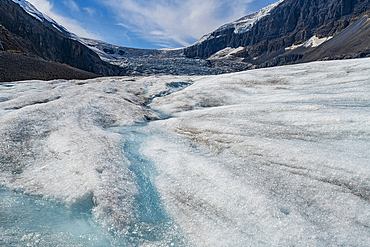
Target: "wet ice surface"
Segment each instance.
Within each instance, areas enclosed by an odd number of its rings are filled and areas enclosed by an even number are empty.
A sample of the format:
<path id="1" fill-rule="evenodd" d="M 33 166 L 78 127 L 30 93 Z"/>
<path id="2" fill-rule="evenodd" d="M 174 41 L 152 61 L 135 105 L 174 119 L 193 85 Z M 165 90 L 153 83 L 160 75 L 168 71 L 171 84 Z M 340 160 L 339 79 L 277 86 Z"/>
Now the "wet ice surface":
<path id="1" fill-rule="evenodd" d="M 108 127 L 134 124 L 138 122 L 142 122 L 149 118 L 154 118 L 159 115 L 141 106 L 147 102 L 139 95 L 144 93 L 142 86 L 134 83 L 132 79 L 124 78 L 117 81 L 108 78 L 89 81 L 61 81 L 41 82 L 37 81 L 14 83 L 13 87 L 1 88 L 2 97 L 6 99 L 1 103 L 0 134 L 1 138 L 0 147 L 0 184 L 8 188 L 32 196 L 41 196 L 45 199 L 61 203 L 68 207 L 87 203 L 91 203 L 91 213 L 95 222 L 101 227 L 112 234 L 116 239 L 130 231 L 137 220 L 134 203 L 138 192 L 135 174 L 129 169 L 130 163 L 123 152 L 124 140 L 120 134 L 108 131 Z M 129 241 L 123 238 L 119 242 Z"/>
<path id="2" fill-rule="evenodd" d="M 141 154 L 141 146 L 145 143 L 152 137 L 151 133 L 146 133 L 146 124 L 139 124 L 134 126 L 116 127 L 110 130 L 120 134 L 125 138 L 124 152 L 130 163 L 129 169 L 133 172 L 136 178 L 136 185 L 138 192 L 133 203 L 137 217 L 135 222 L 128 227 L 130 227 L 125 235 L 119 237 L 128 240 L 126 245 L 139 246 L 143 246 L 147 245 L 152 246 L 186 246 L 186 241 L 179 230 L 177 226 L 169 214 L 165 211 L 164 203 L 154 184 L 155 178 L 158 174 L 154 163 Z"/>
<path id="3" fill-rule="evenodd" d="M 66 221 L 69 225 L 83 224 L 82 230 L 71 227 L 68 232 L 45 221 L 45 228 L 32 231 L 32 222 L 42 222 L 35 213 L 26 213 L 21 221 L 14 221 L 10 212 L 4 213 L 2 228 L 7 235 L 0 236 L 0 244 L 9 244 L 13 236 L 23 244 L 42 239 L 63 245 L 70 243 L 91 246 L 85 236 L 90 236 L 97 245 L 148 246 L 316 246 L 345 245 L 366 246 L 370 241 L 370 169 L 369 165 L 370 133 L 370 58 L 346 61 L 320 62 L 217 76 L 188 77 L 161 76 L 129 78 L 103 78 L 87 81 L 23 82 L 0 84 L 0 157 L 1 207 L 5 207 L 3 202 L 21 203 L 30 212 L 43 211 L 53 221 Z M 16 225 L 20 222 L 26 227 L 21 229 Z M 69 236 L 67 241 L 59 236 Z M 148 119 L 155 120 L 143 125 Z M 162 121 L 158 112 L 165 117 Z"/>
<path id="4" fill-rule="evenodd" d="M 11 192 L 7 190 L 0 189 L 0 245 L 9 246 L 108 246 L 112 242 L 109 234 L 95 225 L 91 218 L 91 214 L 88 209 L 90 205 L 79 205 L 75 207 L 68 208 L 63 205 L 46 201 L 39 197 L 32 197 L 18 193 Z"/>

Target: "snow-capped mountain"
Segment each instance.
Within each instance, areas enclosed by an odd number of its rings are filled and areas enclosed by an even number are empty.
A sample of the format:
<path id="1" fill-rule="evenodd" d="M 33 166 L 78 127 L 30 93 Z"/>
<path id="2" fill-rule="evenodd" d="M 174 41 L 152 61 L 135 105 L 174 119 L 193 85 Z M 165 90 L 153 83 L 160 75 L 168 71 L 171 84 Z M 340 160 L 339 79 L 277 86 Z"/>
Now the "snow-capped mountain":
<path id="1" fill-rule="evenodd" d="M 303 0 L 284 0 L 275 3 L 255 13 L 223 26 L 205 36 L 193 45 L 185 49 L 185 56 L 189 58 L 213 59 L 216 57 L 220 59 L 230 59 L 228 52 L 237 49 L 236 56 L 244 61 L 256 65 L 253 67 L 262 67 L 280 65 L 284 64 L 305 62 L 323 59 L 350 58 L 370 55 L 370 49 L 368 45 L 370 4 L 368 0 L 353 1 L 349 0 L 319 0 L 315 1 Z M 245 50 L 240 50 L 242 46 Z"/>
<path id="2" fill-rule="evenodd" d="M 157 50 L 143 49 L 139 49 L 124 47 L 113 45 L 103 41 L 87 38 L 81 37 L 75 34 L 68 31 L 68 30 L 53 19 L 45 14 L 39 11 L 36 7 L 26 0 L 11 0 L 20 5 L 26 12 L 40 21 L 46 24 L 51 25 L 70 38 L 78 41 L 96 53 L 101 59 L 108 60 L 124 57 L 173 57 L 172 53 L 175 53 L 177 57 L 183 55 L 182 49 L 177 50 L 177 52 L 173 51 Z"/>
<path id="3" fill-rule="evenodd" d="M 71 38 L 75 36 L 73 33 L 71 33 L 64 27 L 58 23 L 50 17 L 45 14 L 44 14 L 37 9 L 34 5 L 29 2 L 25 0 L 11 0 L 14 2 L 18 4 L 29 14 L 40 21 L 54 27 L 64 34 Z"/>
<path id="4" fill-rule="evenodd" d="M 86 38 L 80 37 L 77 35 L 68 31 L 68 30 L 53 19 L 47 15 L 41 12 L 32 4 L 26 0 L 11 0 L 18 4 L 29 14 L 38 20 L 48 25 L 52 26 L 70 38 L 78 41 L 96 53 L 100 58 L 105 59 L 110 59 L 122 56 L 124 52 L 120 50 L 120 47 L 109 44 L 105 42 Z"/>
<path id="5" fill-rule="evenodd" d="M 278 5 L 284 1 L 285 0 L 280 0 L 252 14 L 246 16 L 238 20 L 222 26 L 218 29 L 217 28 L 216 32 L 219 32 L 226 29 L 230 29 L 230 28 L 234 29 L 234 33 L 240 34 L 248 31 L 260 20 L 266 16 L 268 16 L 272 10 L 278 6 Z"/>
<path id="6" fill-rule="evenodd" d="M 119 75 L 122 70 L 118 67 L 102 61 L 96 54 L 84 45 L 74 39 L 70 33 L 63 27 L 49 17 L 40 12 L 32 5 L 26 1 L 2 0 L 0 3 L 0 40 L 2 48 L 0 59 L 0 70 L 5 72 L 1 73 L 0 81 L 35 79 L 42 79 L 47 80 L 63 78 L 88 78 L 95 77 L 99 75 Z"/>
<path id="7" fill-rule="evenodd" d="M 107 60 L 123 58 L 176 58 L 182 57 L 184 56 L 183 52 L 183 48 L 173 49 L 139 49 L 135 48 L 123 47 L 107 43 L 103 41 L 86 38 L 75 36 L 76 40 L 77 40 L 91 49 L 99 55 L 103 59 Z"/>
<path id="8" fill-rule="evenodd" d="M 201 39 L 194 43 L 194 45 L 201 44 L 202 42 L 210 40 L 215 38 L 221 32 L 225 30 L 232 29 L 234 33 L 239 34 L 240 34 L 244 33 L 248 31 L 259 21 L 266 16 L 268 16 L 272 10 L 278 6 L 278 5 L 284 1 L 285 0 L 281 0 L 269 5 L 258 11 L 254 13 L 250 14 L 235 21 L 224 25 L 214 31 L 213 32 L 203 36 Z"/>
<path id="9" fill-rule="evenodd" d="M 370 32 L 368 15 L 365 14 L 370 10 L 370 2 L 366 0 L 353 1 L 349 0 L 319 0 L 315 1 L 303 0 L 280 0 L 254 13 L 222 26 L 213 32 L 206 35 L 190 47 L 173 50 L 157 50 L 137 49 L 117 46 L 101 41 L 79 37 L 67 30 L 53 19 L 42 13 L 26 0 L 3 0 L 18 4 L 31 16 L 41 23 L 55 28 L 70 40 L 71 46 L 67 51 L 61 51 L 61 45 L 56 46 L 54 41 L 42 41 L 52 45 L 45 49 L 44 45 L 36 38 L 32 38 L 26 50 L 33 54 L 36 49 L 38 55 L 53 61 L 62 62 L 95 73 L 109 75 L 149 75 L 153 74 L 192 75 L 220 74 L 256 68 L 329 59 L 363 57 L 369 55 L 368 36 Z M 65 54 L 69 54 L 71 49 L 75 49 L 81 45 L 90 51 L 82 54 L 90 56 L 77 61 L 72 55 L 65 61 Z M 14 50 L 9 44 L 2 42 L 2 46 L 9 50 Z M 14 32 L 19 32 L 20 28 L 12 27 Z M 101 59 L 106 62 L 103 66 Z M 30 35 L 29 33 L 23 34 L 16 35 Z"/>
<path id="10" fill-rule="evenodd" d="M 140 49 L 117 46 L 98 40 L 80 37 L 70 32 L 51 18 L 37 10 L 34 6 L 25 0 L 11 0 L 18 4 L 29 14 L 45 24 L 56 28 L 70 39 L 78 42 L 99 56 L 104 61 L 120 69 L 112 74 L 115 75 L 121 74 L 130 75 L 140 75 L 163 74 L 183 75 L 196 74 L 201 75 L 214 74 L 218 74 L 241 71 L 249 68 L 249 64 L 243 63 L 239 61 L 227 62 L 229 61 L 206 61 L 199 59 L 193 59 L 185 58 L 184 53 L 184 48 L 155 50 L 147 49 Z"/>
<path id="11" fill-rule="evenodd" d="M 11 0 L 18 4 L 29 14 L 40 21 L 46 24 L 53 26 L 68 37 L 74 39 L 78 41 L 92 50 L 103 59 L 110 59 L 122 56 L 126 52 L 124 52 L 118 47 L 102 41 L 86 38 L 80 37 L 75 34 L 68 31 L 68 30 L 53 19 L 45 14 L 41 12 L 32 4 L 26 0 Z"/>

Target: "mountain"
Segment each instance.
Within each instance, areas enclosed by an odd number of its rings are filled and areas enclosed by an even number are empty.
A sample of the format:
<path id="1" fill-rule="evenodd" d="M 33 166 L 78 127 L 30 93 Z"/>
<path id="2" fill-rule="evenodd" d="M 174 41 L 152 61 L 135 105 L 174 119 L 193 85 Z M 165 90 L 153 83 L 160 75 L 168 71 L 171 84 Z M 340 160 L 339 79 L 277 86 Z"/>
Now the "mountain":
<path id="1" fill-rule="evenodd" d="M 74 35 L 75 34 L 71 33 L 65 28 L 54 20 L 48 16 L 39 11 L 36 7 L 29 2 L 25 0 L 11 0 L 14 2 L 18 4 L 30 15 L 42 22 L 49 25 L 54 27 L 64 34 L 68 37 L 73 37 Z"/>
<path id="2" fill-rule="evenodd" d="M 227 55 L 233 50 L 233 57 L 241 57 L 243 61 L 254 65 L 254 68 L 279 65 L 296 62 L 295 63 L 326 59 L 350 58 L 370 55 L 369 44 L 369 18 L 370 2 L 366 0 L 281 0 L 251 15 L 246 16 L 238 21 L 225 25 L 204 37 L 193 45 L 184 50 L 185 57 L 206 59 L 210 58 L 215 54 L 221 52 L 225 49 L 229 49 Z M 218 58 L 224 59 L 225 55 Z"/>
<path id="3" fill-rule="evenodd" d="M 80 37 L 70 32 L 51 18 L 37 10 L 34 6 L 25 0 L 5 0 L 0 3 L 0 70 L 3 76 L 0 80 L 50 79 L 59 78 L 69 79 L 78 78 L 83 79 L 103 75 L 174 75 L 205 75 L 235 72 L 249 69 L 321 60 L 353 58 L 369 56 L 370 25 L 369 16 L 370 4 L 368 0 L 280 0 L 254 13 L 222 26 L 213 32 L 204 36 L 192 46 L 186 48 L 157 50 L 139 49 L 116 46 L 102 41 Z M 26 69 L 22 64 L 29 65 Z"/>
<path id="4" fill-rule="evenodd" d="M 68 36 L 68 31 L 49 18 L 39 12 L 31 5 L 27 1 L 9 0 L 1 0 L 0 5 L 0 40 L 1 44 L 0 49 L 0 68 L 3 72 L 0 80 L 4 81 L 15 80 L 38 79 L 80 79 L 90 78 L 105 75 L 117 75 L 121 73 L 120 68 L 103 61 L 92 51 L 84 45 Z M 28 12 L 22 9 L 21 5 L 28 8 Z M 30 67 L 24 67 L 25 64 L 30 65 Z"/>
<path id="5" fill-rule="evenodd" d="M 94 51 L 105 61 L 119 66 L 124 69 L 127 74 L 141 75 L 160 74 L 196 74 L 200 75 L 233 72 L 249 69 L 274 66 L 292 63 L 299 63 L 320 60 L 363 57 L 370 55 L 369 44 L 368 13 L 370 5 L 368 0 L 332 0 L 328 1 L 318 0 L 314 1 L 302 0 L 280 0 L 254 13 L 222 26 L 213 32 L 205 35 L 192 46 L 173 50 L 156 50 L 136 49 L 116 46 L 99 41 L 77 37 L 79 41 Z"/>
<path id="6" fill-rule="evenodd" d="M 152 50 L 146 49 L 139 49 L 117 46 L 101 41 L 80 37 L 70 32 L 51 18 L 37 10 L 32 4 L 25 0 L 13 0 L 13 2 L 18 4 L 25 11 L 37 21 L 54 30 L 56 29 L 68 39 L 78 43 L 79 47 L 84 50 L 84 54 L 88 54 L 95 53 L 93 58 L 85 59 L 85 61 L 95 61 L 89 65 L 94 69 L 87 71 L 92 71 L 100 75 L 141 75 L 143 76 L 156 74 L 163 75 L 167 74 L 176 75 L 201 75 L 218 74 L 241 71 L 249 68 L 249 65 L 240 61 L 210 61 L 201 59 L 185 58 L 183 48 L 173 49 Z M 84 65 L 84 61 L 79 61 L 80 65 Z M 71 66 L 77 66 L 74 62 Z M 103 66 L 100 60 L 104 61 Z M 99 55 L 99 60 L 95 57 Z M 87 70 L 84 66 L 81 68 Z"/>
<path id="7" fill-rule="evenodd" d="M 226 33 L 224 34 L 229 33 L 242 34 L 249 31 L 249 30 L 263 18 L 269 15 L 272 10 L 277 7 L 280 3 L 284 1 L 285 0 L 281 0 L 279 1 L 274 3 L 256 12 L 241 18 L 233 22 L 224 25 L 217 29 L 211 33 L 204 35 L 201 39 L 197 41 L 194 45 L 200 45 L 205 42 L 212 42 L 213 40 L 217 40 L 221 38 L 219 34 Z"/>

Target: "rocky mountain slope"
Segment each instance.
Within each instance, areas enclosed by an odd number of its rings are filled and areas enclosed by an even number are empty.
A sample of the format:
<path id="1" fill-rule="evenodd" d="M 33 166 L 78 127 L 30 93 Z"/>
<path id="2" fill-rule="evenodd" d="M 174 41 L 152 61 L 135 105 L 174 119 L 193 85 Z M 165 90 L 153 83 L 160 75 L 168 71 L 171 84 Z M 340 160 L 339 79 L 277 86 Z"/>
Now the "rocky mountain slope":
<path id="1" fill-rule="evenodd" d="M 68 37 L 70 37 L 74 36 L 73 33 L 70 32 L 65 28 L 54 20 L 48 16 L 39 11 L 35 6 L 26 0 L 11 0 L 21 6 L 28 14 L 40 21 L 51 26 L 52 26 L 57 29 Z"/>
<path id="2" fill-rule="evenodd" d="M 253 27 L 262 19 L 270 15 L 271 11 L 275 9 L 275 8 L 285 0 L 280 0 L 256 12 L 243 17 L 233 22 L 224 25 L 220 27 L 211 33 L 205 35 L 192 46 L 194 46 L 209 42 L 212 43 L 217 40 L 221 40 L 228 37 L 226 36 L 232 33 L 237 34 L 242 34 L 247 32 Z"/>
<path id="3" fill-rule="evenodd" d="M 31 4 L 25 0 L 2 0 L 0 4 L 0 53 L 8 53 L 0 56 L 1 71 L 7 71 L 1 80 L 72 78 L 83 78 L 101 75 L 151 75 L 155 74 L 188 75 L 205 75 L 235 72 L 249 69 L 320 60 L 352 58 L 370 56 L 369 42 L 370 38 L 370 26 L 369 22 L 370 2 L 366 0 L 280 0 L 254 13 L 222 26 L 215 31 L 202 37 L 197 43 L 186 48 L 157 50 L 137 49 L 117 46 L 101 41 L 83 38 L 71 33 L 52 19 L 40 12 Z M 31 64 L 31 57 L 34 64 L 49 61 L 48 66 L 36 66 L 37 70 L 17 67 L 21 64 Z M 24 61 L 13 66 L 3 67 L 13 61 Z M 59 67 L 62 63 L 70 66 Z"/>
<path id="4" fill-rule="evenodd" d="M 366 0 L 318 0 L 314 1 L 302 0 L 286 0 L 280 1 L 269 7 L 269 13 L 260 19 L 248 31 L 240 33 L 232 26 L 226 29 L 219 29 L 210 34 L 210 38 L 204 39 L 185 49 L 185 55 L 190 58 L 199 58 L 206 59 L 218 52 L 228 47 L 233 48 L 243 47 L 244 49 L 235 55 L 244 58 L 244 61 L 263 67 L 278 65 L 295 62 L 304 62 L 322 59 L 363 56 L 369 54 L 368 45 L 369 41 L 368 20 L 368 15 L 370 8 L 370 2 Z M 313 44 L 314 40 L 326 40 L 341 33 L 341 37 L 346 37 L 346 42 L 338 42 L 344 38 L 336 38 L 330 41 L 331 53 L 327 42 L 323 47 L 319 44 Z"/>
<path id="5" fill-rule="evenodd" d="M 77 69 L 73 67 L 67 65 L 45 60 L 37 57 L 33 57 L 16 54 L 9 52 L 0 52 L 0 82 L 24 81 L 25 80 L 50 80 L 62 78 L 63 79 L 86 79 L 95 78 L 99 76 L 93 73 Z"/>
<path id="6" fill-rule="evenodd" d="M 95 73 L 109 75 L 151 75 L 155 74 L 188 75 L 201 75 L 218 74 L 241 71 L 249 68 L 249 64 L 238 61 L 228 62 L 230 61 L 209 61 L 201 59 L 195 59 L 185 58 L 183 48 L 175 49 L 152 50 L 146 49 L 138 49 L 118 46 L 107 43 L 103 41 L 96 40 L 80 37 L 70 32 L 49 17 L 40 12 L 31 4 L 25 0 L 13 0 L 13 2 L 18 4 L 25 11 L 37 21 L 53 29 L 56 29 L 66 37 L 82 46 L 84 50 L 88 49 L 90 54 L 92 52 L 99 56 L 99 58 L 105 62 L 104 70 L 94 70 Z M 91 62 L 91 59 L 86 60 Z"/>
<path id="7" fill-rule="evenodd" d="M 17 4 L 10 0 L 2 0 L 0 3 L 0 40 L 1 44 L 0 48 L 0 52 L 12 53 L 11 57 L 16 58 L 17 61 L 25 60 L 27 65 L 30 58 L 34 58 L 38 61 L 46 62 L 48 61 L 53 62 L 54 74 L 56 76 L 47 77 L 47 79 L 64 78 L 63 73 L 58 74 L 58 66 L 64 66 L 59 69 L 64 71 L 68 68 L 64 64 L 69 65 L 68 69 L 75 74 L 81 69 L 81 75 L 76 78 L 84 78 L 88 73 L 90 76 L 107 75 L 117 75 L 121 73 L 119 68 L 103 61 L 92 51 L 77 41 L 68 37 L 53 26 L 44 23 L 27 13 Z M 16 71 L 27 71 L 25 75 L 20 75 L 20 78 L 24 78 L 35 79 L 31 76 L 27 76 L 28 73 L 33 73 L 34 71 L 30 69 L 19 67 L 21 68 L 11 67 Z M 1 70 L 5 69 L 4 64 L 8 64 L 10 60 L 4 60 L 5 58 L 9 59 L 9 54 L 1 55 Z M 38 66 L 40 74 L 48 73 L 42 65 Z"/>
<path id="8" fill-rule="evenodd" d="M 187 48 L 172 50 L 142 50 L 115 46 L 99 41 L 77 38 L 84 44 L 97 53 L 102 59 L 125 69 L 126 73 L 143 75 L 158 74 L 196 74 L 200 75 L 233 72 L 249 69 L 320 60 L 364 57 L 370 55 L 369 43 L 370 35 L 368 26 L 370 5 L 369 0 L 334 0 L 326 1 L 320 0 L 316 1 L 300 0 L 280 0 L 254 13 L 222 26 L 213 32 L 205 35 L 193 45 Z"/>

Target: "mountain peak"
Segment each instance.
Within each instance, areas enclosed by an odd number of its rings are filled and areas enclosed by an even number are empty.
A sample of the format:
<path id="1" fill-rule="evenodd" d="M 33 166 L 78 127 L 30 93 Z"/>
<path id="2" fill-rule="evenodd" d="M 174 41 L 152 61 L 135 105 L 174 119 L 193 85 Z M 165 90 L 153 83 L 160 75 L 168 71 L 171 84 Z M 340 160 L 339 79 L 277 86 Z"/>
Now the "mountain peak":
<path id="1" fill-rule="evenodd" d="M 70 37 L 68 32 L 49 17 L 40 12 L 31 4 L 24 0 L 0 0 L 0 39 L 1 43 L 0 58 L 0 71 L 2 71 L 0 81 L 39 79 L 47 80 L 65 78 L 87 78 L 96 77 L 100 75 L 117 75 L 121 72 L 118 67 L 102 61 L 94 52 L 82 44 Z"/>
<path id="2" fill-rule="evenodd" d="M 214 39 L 216 34 L 229 29 L 232 30 L 236 34 L 240 34 L 244 33 L 248 31 L 257 23 L 264 17 L 269 15 L 271 11 L 284 1 L 285 0 L 280 0 L 267 6 L 258 11 L 243 17 L 233 22 L 224 25 L 220 27 L 211 33 L 204 35 L 201 39 L 194 43 L 194 45 L 196 45 L 200 44 L 205 41 L 209 40 Z"/>
<path id="3" fill-rule="evenodd" d="M 57 29 L 65 35 L 69 37 L 74 37 L 75 35 L 71 33 L 64 27 L 47 15 L 39 11 L 34 5 L 29 2 L 25 0 L 12 0 L 13 2 L 18 4 L 30 15 L 38 20 L 51 26 L 52 26 Z"/>
<path id="4" fill-rule="evenodd" d="M 265 7 L 258 11 L 248 15 L 228 24 L 226 24 L 217 29 L 215 32 L 219 32 L 224 30 L 233 28 L 234 29 L 234 33 L 239 34 L 244 33 L 248 31 L 260 20 L 266 16 L 270 15 L 270 12 L 285 0 L 280 0 Z"/>

